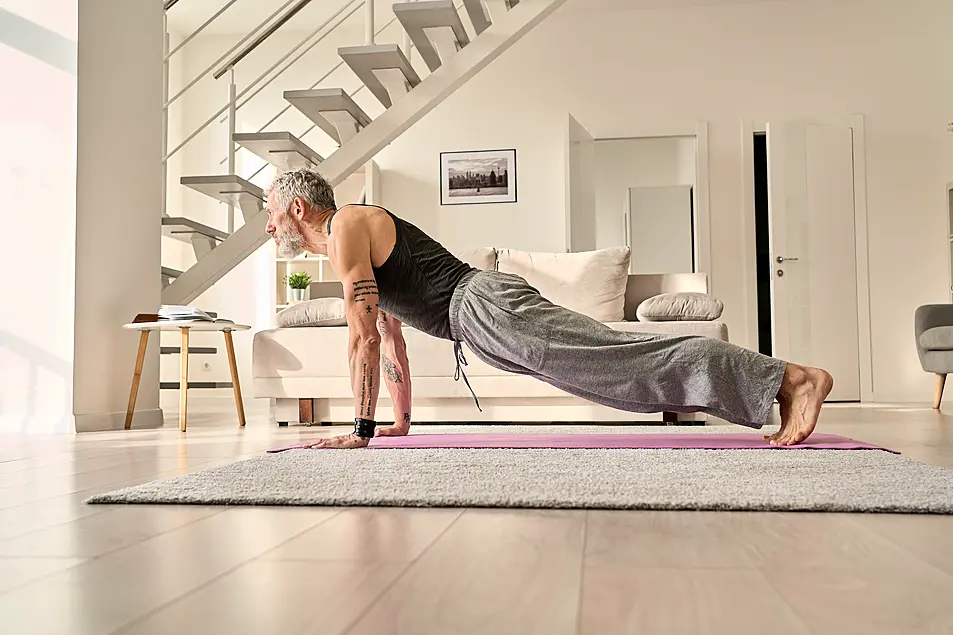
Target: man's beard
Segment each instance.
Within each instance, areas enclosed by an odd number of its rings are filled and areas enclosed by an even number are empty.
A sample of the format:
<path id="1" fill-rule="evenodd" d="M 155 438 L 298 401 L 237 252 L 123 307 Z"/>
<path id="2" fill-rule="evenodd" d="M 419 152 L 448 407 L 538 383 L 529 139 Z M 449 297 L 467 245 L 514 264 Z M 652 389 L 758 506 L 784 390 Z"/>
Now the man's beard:
<path id="1" fill-rule="evenodd" d="M 295 258 L 300 255 L 305 251 L 305 241 L 303 236 L 296 226 L 292 223 L 287 223 L 289 224 L 278 232 L 277 253 L 279 257 L 288 259 Z"/>

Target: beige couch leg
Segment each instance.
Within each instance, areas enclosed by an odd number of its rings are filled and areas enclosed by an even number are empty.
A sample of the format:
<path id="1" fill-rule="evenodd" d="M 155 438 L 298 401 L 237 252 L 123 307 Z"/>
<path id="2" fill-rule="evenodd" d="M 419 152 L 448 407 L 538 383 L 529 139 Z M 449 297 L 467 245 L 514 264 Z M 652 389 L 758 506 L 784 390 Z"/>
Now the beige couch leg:
<path id="1" fill-rule="evenodd" d="M 302 424 L 310 424 L 314 422 L 313 416 L 312 399 L 308 398 L 303 398 L 298 400 L 299 416 L 299 422 Z"/>
<path id="2" fill-rule="evenodd" d="M 934 398 L 933 409 L 939 409 L 940 407 L 947 375 L 938 373 L 936 376 Z"/>
<path id="3" fill-rule="evenodd" d="M 299 423 L 298 416 L 299 416 L 298 399 L 294 398 L 286 398 L 278 397 L 275 402 L 275 418 L 279 426 L 283 427 L 292 423 L 295 424 Z"/>
<path id="4" fill-rule="evenodd" d="M 331 425 L 330 404 L 330 400 L 325 398 L 312 398 L 312 423 L 320 425 Z"/>

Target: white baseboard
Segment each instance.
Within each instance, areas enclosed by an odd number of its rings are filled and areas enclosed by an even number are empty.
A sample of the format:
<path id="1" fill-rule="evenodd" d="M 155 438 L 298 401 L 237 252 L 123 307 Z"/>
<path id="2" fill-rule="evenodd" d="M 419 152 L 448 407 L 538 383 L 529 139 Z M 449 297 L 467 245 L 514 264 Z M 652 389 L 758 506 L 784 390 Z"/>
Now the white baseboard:
<path id="1" fill-rule="evenodd" d="M 123 430 L 125 422 L 126 412 L 81 414 L 74 415 L 76 433 L 87 432 Z M 162 427 L 164 421 L 162 409 L 157 408 L 146 410 L 136 410 L 132 422 L 132 429 L 146 429 Z"/>

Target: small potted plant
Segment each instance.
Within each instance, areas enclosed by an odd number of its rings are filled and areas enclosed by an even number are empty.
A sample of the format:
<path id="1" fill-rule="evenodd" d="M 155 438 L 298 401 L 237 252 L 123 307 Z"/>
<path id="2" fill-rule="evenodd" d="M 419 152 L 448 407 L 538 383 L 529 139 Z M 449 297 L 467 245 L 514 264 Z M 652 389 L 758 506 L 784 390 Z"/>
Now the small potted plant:
<path id="1" fill-rule="evenodd" d="M 287 282 L 292 291 L 292 300 L 296 302 L 306 300 L 307 291 L 311 282 L 311 276 L 306 272 L 293 272 L 287 278 Z"/>

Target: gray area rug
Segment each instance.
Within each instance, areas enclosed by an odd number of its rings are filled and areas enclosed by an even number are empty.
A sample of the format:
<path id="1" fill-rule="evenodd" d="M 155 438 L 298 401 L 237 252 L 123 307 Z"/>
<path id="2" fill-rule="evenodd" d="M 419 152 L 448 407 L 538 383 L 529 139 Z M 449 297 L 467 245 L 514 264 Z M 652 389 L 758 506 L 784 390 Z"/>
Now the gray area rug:
<path id="1" fill-rule="evenodd" d="M 257 457 L 206 470 L 95 496 L 86 502 L 99 503 L 366 506 L 494 507 L 867 512 L 953 513 L 953 470 L 927 465 L 878 450 L 729 450 L 405 449 L 346 451 L 296 450 Z"/>

